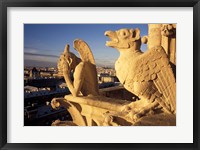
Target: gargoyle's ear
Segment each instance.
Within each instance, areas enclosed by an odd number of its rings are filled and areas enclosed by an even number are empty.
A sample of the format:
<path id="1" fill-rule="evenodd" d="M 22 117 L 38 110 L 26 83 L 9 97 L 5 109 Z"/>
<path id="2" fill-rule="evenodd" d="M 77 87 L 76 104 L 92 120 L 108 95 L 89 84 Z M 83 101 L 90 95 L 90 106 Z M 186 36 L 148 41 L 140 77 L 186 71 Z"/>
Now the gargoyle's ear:
<path id="1" fill-rule="evenodd" d="M 132 33 L 132 41 L 135 41 L 140 39 L 140 29 L 136 28 L 135 30 L 131 29 L 130 28 L 130 32 Z"/>
<path id="2" fill-rule="evenodd" d="M 69 65 L 70 67 L 72 63 L 72 61 L 73 61 L 71 57 L 69 57 L 68 56 L 67 61 Z"/>

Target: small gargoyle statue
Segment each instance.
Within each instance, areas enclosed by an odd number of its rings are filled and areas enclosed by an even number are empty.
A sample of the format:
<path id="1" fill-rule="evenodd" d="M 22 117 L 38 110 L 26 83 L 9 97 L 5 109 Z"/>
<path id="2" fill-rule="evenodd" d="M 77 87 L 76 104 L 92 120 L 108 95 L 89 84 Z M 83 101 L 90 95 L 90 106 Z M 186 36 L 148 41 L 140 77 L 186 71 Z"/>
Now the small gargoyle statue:
<path id="1" fill-rule="evenodd" d="M 176 83 L 174 75 L 171 66 L 170 66 L 168 57 L 163 48 L 160 46 L 149 49 L 145 52 L 140 51 L 141 43 L 140 30 L 136 28 L 137 29 L 122 29 L 115 31 L 106 31 L 105 35 L 109 37 L 111 40 L 106 42 L 106 46 L 112 47 L 117 49 L 120 53 L 120 57 L 118 59 L 115 64 L 116 74 L 119 80 L 124 86 L 127 90 L 136 95 L 141 99 L 139 100 L 145 100 L 149 101 L 148 105 L 142 108 L 136 113 L 134 117 L 139 118 L 145 115 L 149 112 L 157 108 L 161 107 L 164 111 L 168 113 L 175 114 L 176 112 Z"/>
<path id="2" fill-rule="evenodd" d="M 81 59 L 76 56 L 76 55 L 69 51 L 69 45 L 67 44 L 65 48 L 63 53 L 62 53 L 58 62 L 58 71 L 61 76 L 63 76 L 70 91 L 74 97 L 81 96 L 85 96 L 92 95 L 94 96 L 99 94 L 98 87 L 97 74 L 95 62 L 93 55 L 87 43 L 82 40 L 78 39 L 77 38 L 74 42 L 74 47 L 78 52 L 81 58 Z M 70 74 L 72 70 L 74 77 L 74 82 L 71 81 Z"/>

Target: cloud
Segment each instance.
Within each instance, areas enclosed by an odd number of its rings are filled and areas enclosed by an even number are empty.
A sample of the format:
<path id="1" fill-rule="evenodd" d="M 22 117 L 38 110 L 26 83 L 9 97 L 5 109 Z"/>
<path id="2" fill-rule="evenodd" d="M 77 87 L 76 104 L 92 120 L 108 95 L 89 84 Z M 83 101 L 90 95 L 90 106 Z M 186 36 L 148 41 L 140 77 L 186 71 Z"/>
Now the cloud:
<path id="1" fill-rule="evenodd" d="M 44 54 L 36 53 L 36 50 L 35 53 L 25 52 L 24 55 L 24 60 L 25 66 L 34 66 L 34 64 L 38 66 L 49 66 L 57 64 L 57 62 L 59 58 L 60 57 L 56 55 Z M 101 66 L 114 67 L 114 66 L 116 59 L 111 58 L 107 57 L 103 57 L 105 58 L 97 57 L 99 58 L 95 58 L 95 61 L 97 66 Z"/>
<path id="2" fill-rule="evenodd" d="M 56 67 L 57 65 L 57 63 L 53 62 L 43 62 L 32 60 L 26 60 L 25 58 L 24 63 L 25 66 L 39 67 Z"/>
<path id="3" fill-rule="evenodd" d="M 33 56 L 39 56 L 50 57 L 59 58 L 59 56 L 55 55 L 42 54 L 32 53 L 26 52 L 23 54 Z"/>
<path id="4" fill-rule="evenodd" d="M 29 60 L 33 60 L 43 62 L 57 62 L 58 58 L 56 57 L 43 56 L 37 55 L 26 55 L 25 54 L 24 59 Z"/>
<path id="5" fill-rule="evenodd" d="M 49 55 L 56 55 L 54 54 L 59 55 L 61 55 L 59 54 L 63 51 L 59 50 L 45 49 L 37 48 L 33 47 L 29 47 L 25 46 L 24 49 L 24 53 L 38 54 L 42 54 L 41 55 L 43 54 L 46 55 L 44 54 Z"/>
<path id="6" fill-rule="evenodd" d="M 37 53 L 42 51 L 46 51 L 44 52 L 52 51 L 50 50 L 44 49 L 40 49 L 38 48 L 25 46 L 24 49 L 25 52 L 36 53 L 37 51 Z"/>
<path id="7" fill-rule="evenodd" d="M 98 67 L 99 66 L 103 66 L 114 67 L 115 61 L 114 59 L 104 58 L 96 58 L 95 61 Z"/>
<path id="8" fill-rule="evenodd" d="M 24 55 L 24 62 L 25 66 L 38 66 L 43 67 L 56 66 L 57 62 L 59 58 L 59 56 L 55 55 L 41 54 L 33 53 L 25 52 Z"/>

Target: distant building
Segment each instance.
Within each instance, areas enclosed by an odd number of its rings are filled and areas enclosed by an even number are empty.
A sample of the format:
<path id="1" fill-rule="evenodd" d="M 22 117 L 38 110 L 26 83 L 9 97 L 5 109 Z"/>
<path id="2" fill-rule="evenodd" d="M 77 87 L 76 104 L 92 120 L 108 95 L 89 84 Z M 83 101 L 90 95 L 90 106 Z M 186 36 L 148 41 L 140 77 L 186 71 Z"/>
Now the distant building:
<path id="1" fill-rule="evenodd" d="M 34 92 L 38 91 L 38 88 L 33 86 L 25 86 L 24 88 L 24 92 L 27 93 Z"/>
<path id="2" fill-rule="evenodd" d="M 104 76 L 106 77 L 101 77 L 101 81 L 104 83 L 105 82 L 115 82 L 115 78 L 112 76 Z"/>
<path id="3" fill-rule="evenodd" d="M 49 71 L 40 71 L 40 77 L 51 77 L 53 74 L 53 72 Z"/>
<path id="4" fill-rule="evenodd" d="M 28 69 L 24 69 L 24 77 L 29 77 L 30 75 L 29 76 L 30 71 Z"/>
<path id="5" fill-rule="evenodd" d="M 119 82 L 118 78 L 115 76 L 110 76 L 110 74 L 108 73 L 102 73 L 98 74 L 98 79 L 99 83 L 103 83 L 112 82 Z"/>
<path id="6" fill-rule="evenodd" d="M 30 70 L 30 77 L 32 78 L 36 78 L 40 77 L 40 73 L 34 66 L 33 69 Z"/>
<path id="7" fill-rule="evenodd" d="M 62 78 L 52 77 L 41 77 L 39 78 L 32 78 L 24 79 L 24 83 L 25 87 L 27 85 L 34 86 L 39 88 L 40 87 L 52 87 L 57 88 L 55 87 L 61 83 L 65 82 L 63 76 Z"/>
<path id="8" fill-rule="evenodd" d="M 66 110 L 64 107 L 60 107 L 60 108 L 56 110 L 54 109 L 49 105 L 44 105 L 40 107 L 36 106 L 28 106 L 24 108 L 24 125 L 27 126 L 31 125 L 42 126 L 40 125 L 44 126 L 44 125 L 48 126 L 52 124 L 52 122 L 58 119 L 61 120 L 71 120 L 71 116 L 70 115 Z"/>
<path id="9" fill-rule="evenodd" d="M 60 84 L 59 83 L 58 87 L 63 89 L 67 88 L 67 84 L 64 82 Z"/>

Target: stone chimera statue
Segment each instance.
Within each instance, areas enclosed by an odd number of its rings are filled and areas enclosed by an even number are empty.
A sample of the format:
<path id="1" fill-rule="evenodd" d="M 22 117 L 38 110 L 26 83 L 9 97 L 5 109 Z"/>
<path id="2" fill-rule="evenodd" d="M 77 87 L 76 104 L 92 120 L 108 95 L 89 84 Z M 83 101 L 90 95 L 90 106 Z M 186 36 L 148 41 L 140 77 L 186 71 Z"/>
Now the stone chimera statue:
<path id="1" fill-rule="evenodd" d="M 149 104 L 145 107 L 141 108 L 139 112 L 135 114 L 135 117 L 138 118 L 142 116 L 159 106 L 161 106 L 166 112 L 176 114 L 176 83 L 172 69 L 169 63 L 169 60 L 164 50 L 161 46 L 152 47 L 143 53 L 140 49 L 141 44 L 140 31 L 139 29 L 121 29 L 117 31 L 106 31 L 105 34 L 107 36 L 111 39 L 111 41 L 107 41 L 106 45 L 110 47 L 116 48 L 120 53 L 120 57 L 118 59 L 115 64 L 116 73 L 118 78 L 127 90 L 137 95 L 141 99 L 149 100 Z"/>

